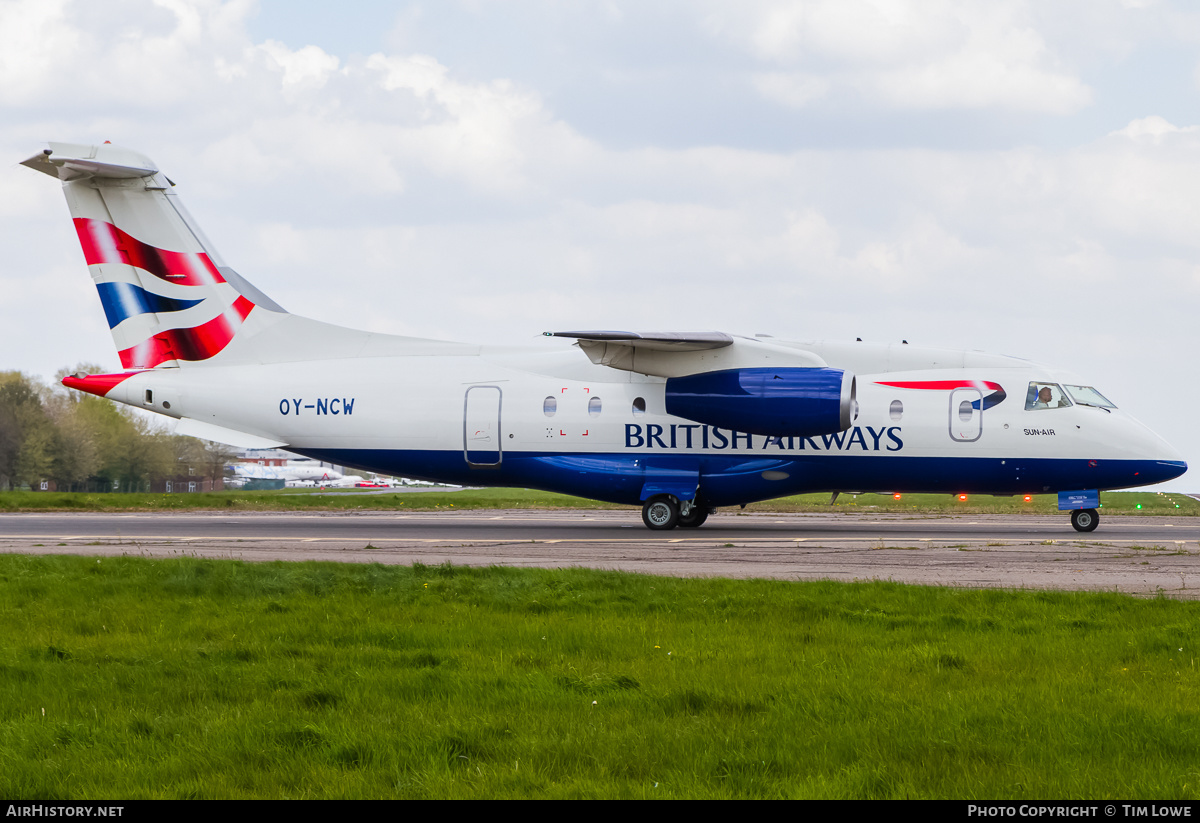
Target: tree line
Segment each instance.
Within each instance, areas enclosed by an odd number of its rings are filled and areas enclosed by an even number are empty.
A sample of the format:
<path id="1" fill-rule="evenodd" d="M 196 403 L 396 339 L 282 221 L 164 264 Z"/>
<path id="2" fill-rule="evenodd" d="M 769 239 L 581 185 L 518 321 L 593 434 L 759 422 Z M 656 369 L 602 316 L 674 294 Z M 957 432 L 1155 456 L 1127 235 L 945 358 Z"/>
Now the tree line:
<path id="1" fill-rule="evenodd" d="M 37 378 L 18 372 L 0 372 L 0 491 L 23 487 L 38 488 L 43 481 L 51 481 L 59 491 L 149 491 L 156 481 L 185 477 L 219 479 L 235 453 L 226 446 L 168 433 L 162 423 L 104 398 L 66 389 L 57 382 L 49 386 Z M 57 377 L 82 372 L 99 373 L 104 370 L 89 363 L 60 371 Z"/>

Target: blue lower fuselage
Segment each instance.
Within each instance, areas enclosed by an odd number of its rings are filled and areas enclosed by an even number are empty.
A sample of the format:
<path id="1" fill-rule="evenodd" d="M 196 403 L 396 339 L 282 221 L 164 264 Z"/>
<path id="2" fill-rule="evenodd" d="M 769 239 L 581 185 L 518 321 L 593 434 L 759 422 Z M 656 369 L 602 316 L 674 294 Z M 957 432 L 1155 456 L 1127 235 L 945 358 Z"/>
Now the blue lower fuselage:
<path id="1" fill-rule="evenodd" d="M 596 454 L 506 452 L 492 465 L 469 464 L 462 451 L 330 450 L 302 449 L 301 453 L 318 460 L 379 473 L 452 484 L 531 488 L 576 495 L 619 504 L 639 505 L 653 493 L 670 493 L 714 507 L 735 505 L 801 493 L 835 491 L 852 492 L 964 493 L 1002 495 L 1053 493 L 1079 489 L 1109 490 L 1154 484 L 1180 476 L 1188 468 L 1183 461 L 1061 458 L 1049 459 L 819 455 L 813 456 Z"/>

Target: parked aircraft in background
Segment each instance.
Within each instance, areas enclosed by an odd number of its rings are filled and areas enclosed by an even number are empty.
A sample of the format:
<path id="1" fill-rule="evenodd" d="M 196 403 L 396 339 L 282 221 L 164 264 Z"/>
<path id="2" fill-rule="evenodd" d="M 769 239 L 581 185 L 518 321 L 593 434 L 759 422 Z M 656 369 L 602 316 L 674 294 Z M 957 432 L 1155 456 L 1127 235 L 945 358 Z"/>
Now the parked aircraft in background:
<path id="1" fill-rule="evenodd" d="M 364 481 L 361 475 L 356 474 L 344 475 L 340 471 L 318 464 L 259 465 L 255 463 L 234 463 L 229 465 L 233 470 L 234 476 L 242 480 L 282 480 L 287 482 L 289 486 L 324 486 L 332 488 L 344 488 L 353 487 Z"/>
<path id="2" fill-rule="evenodd" d="M 797 341 L 709 332 L 568 331 L 548 333 L 543 345 L 524 348 L 445 342 L 352 330 L 289 314 L 227 265 L 179 202 L 171 181 L 144 155 L 114 146 L 55 143 L 23 164 L 60 179 L 125 372 L 65 377 L 65 385 L 178 419 L 180 432 L 234 444 L 279 447 L 320 460 L 375 472 L 458 484 L 529 487 L 642 506 L 643 520 L 652 529 L 699 526 L 713 509 L 802 492 L 927 492 L 1011 495 L 1056 492 L 1078 531 L 1095 529 L 1100 491 L 1146 485 L 1179 477 L 1187 467 L 1175 450 L 1080 378 L 1013 357 L 906 345 Z"/>
<path id="3" fill-rule="evenodd" d="M 252 463 L 235 463 L 230 465 L 236 477 L 243 478 L 247 480 L 260 479 L 294 481 L 303 481 L 318 485 L 328 485 L 343 479 L 343 474 L 335 469 L 318 465 L 309 465 L 265 466 Z M 355 482 L 360 481 L 362 477 L 354 476 Z"/>
<path id="4" fill-rule="evenodd" d="M 352 488 L 359 487 L 362 483 L 367 482 L 363 476 L 351 474 L 343 476 L 331 481 L 304 481 L 316 486 L 332 488 Z"/>

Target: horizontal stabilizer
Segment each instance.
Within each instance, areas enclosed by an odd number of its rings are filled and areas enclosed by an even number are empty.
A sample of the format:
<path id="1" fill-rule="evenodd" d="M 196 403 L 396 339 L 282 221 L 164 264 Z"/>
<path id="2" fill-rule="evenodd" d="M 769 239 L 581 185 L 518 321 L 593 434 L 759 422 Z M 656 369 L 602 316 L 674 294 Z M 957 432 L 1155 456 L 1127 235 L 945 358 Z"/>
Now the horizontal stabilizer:
<path id="1" fill-rule="evenodd" d="M 189 418 L 180 418 L 174 428 L 172 433 L 213 441 L 240 448 L 255 449 L 280 448 L 289 445 L 284 442 L 250 434 Z"/>
<path id="2" fill-rule="evenodd" d="M 25 160 L 20 164 L 65 181 L 87 178 L 136 179 L 156 174 L 159 170 L 150 159 L 139 153 L 108 144 L 90 145 L 51 142 L 50 148 Z"/>

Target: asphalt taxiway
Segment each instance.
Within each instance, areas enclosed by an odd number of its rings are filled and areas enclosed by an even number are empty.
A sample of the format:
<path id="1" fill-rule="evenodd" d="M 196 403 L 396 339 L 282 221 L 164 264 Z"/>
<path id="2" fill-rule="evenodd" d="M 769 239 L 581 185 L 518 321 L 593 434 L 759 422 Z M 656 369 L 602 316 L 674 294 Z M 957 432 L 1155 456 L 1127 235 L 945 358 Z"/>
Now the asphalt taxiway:
<path id="1" fill-rule="evenodd" d="M 535 511 L 531 510 L 391 513 L 244 513 L 11 514 L 0 516 L 0 552 L 231 558 L 252 561 L 280 560 L 556 567 L 577 566 L 679 576 L 759 577 L 792 580 L 879 580 L 948 586 L 1098 590 L 1200 599 L 1200 517 L 1107 516 L 1093 534 L 1074 533 L 1066 516 L 717 513 L 702 528 L 652 532 L 643 528 L 638 511 Z"/>

